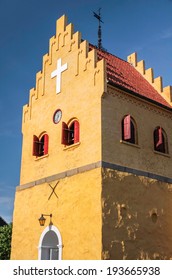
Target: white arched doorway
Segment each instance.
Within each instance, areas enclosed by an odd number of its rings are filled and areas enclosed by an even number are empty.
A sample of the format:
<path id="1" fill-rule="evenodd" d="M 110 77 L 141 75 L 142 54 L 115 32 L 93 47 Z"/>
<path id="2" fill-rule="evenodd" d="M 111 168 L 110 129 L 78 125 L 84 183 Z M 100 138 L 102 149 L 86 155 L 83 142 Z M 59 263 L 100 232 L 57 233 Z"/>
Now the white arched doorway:
<path id="1" fill-rule="evenodd" d="M 55 226 L 51 225 L 51 226 L 46 227 L 42 233 L 39 241 L 38 252 L 38 259 L 41 260 L 61 260 L 62 258 L 62 242 L 61 235 L 59 231 Z"/>

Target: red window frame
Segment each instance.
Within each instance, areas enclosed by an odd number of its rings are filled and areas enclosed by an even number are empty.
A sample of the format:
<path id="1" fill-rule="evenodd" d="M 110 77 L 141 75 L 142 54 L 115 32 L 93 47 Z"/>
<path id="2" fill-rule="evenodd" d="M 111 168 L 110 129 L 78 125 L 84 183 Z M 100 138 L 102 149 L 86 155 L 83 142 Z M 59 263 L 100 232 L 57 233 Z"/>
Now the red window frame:
<path id="1" fill-rule="evenodd" d="M 78 121 L 77 120 L 73 120 L 75 121 L 71 121 L 73 122 L 69 124 L 69 126 L 64 122 L 62 122 L 62 134 L 61 143 L 68 146 L 72 145 L 79 142 L 80 140 L 80 126 Z"/>
<path id="2" fill-rule="evenodd" d="M 135 144 L 137 144 L 137 132 L 136 125 L 134 119 L 130 116 L 132 115 L 127 115 L 123 118 L 122 123 L 122 140 L 123 140 L 130 143 Z"/>
<path id="3" fill-rule="evenodd" d="M 124 119 L 123 124 L 124 138 L 124 140 L 130 140 L 131 138 L 131 119 L 130 115 L 127 115 Z"/>
<path id="4" fill-rule="evenodd" d="M 48 150 L 49 138 L 48 134 L 44 133 L 46 134 L 44 134 L 39 138 L 35 135 L 33 135 L 33 150 L 32 155 L 38 157 L 40 157 L 44 155 L 48 154 Z"/>

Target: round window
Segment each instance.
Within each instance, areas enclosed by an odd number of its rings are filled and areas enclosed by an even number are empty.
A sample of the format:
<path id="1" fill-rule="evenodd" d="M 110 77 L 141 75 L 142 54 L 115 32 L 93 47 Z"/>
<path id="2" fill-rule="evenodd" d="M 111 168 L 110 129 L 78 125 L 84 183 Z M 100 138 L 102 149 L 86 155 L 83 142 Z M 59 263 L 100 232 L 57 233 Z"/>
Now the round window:
<path id="1" fill-rule="evenodd" d="M 60 122 L 62 116 L 62 112 L 59 108 L 58 110 L 56 110 L 53 116 L 53 122 L 56 124 Z"/>

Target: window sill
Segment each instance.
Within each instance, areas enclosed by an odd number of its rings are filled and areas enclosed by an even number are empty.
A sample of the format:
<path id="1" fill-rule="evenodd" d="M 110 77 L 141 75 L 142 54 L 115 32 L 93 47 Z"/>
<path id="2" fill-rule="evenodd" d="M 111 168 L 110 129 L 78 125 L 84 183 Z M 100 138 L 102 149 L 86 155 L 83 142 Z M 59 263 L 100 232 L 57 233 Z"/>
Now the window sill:
<path id="1" fill-rule="evenodd" d="M 120 140 L 120 143 L 128 145 L 132 147 L 139 148 L 140 150 L 140 146 L 136 144 L 131 143 L 123 140 Z"/>
<path id="2" fill-rule="evenodd" d="M 159 156 L 164 156 L 170 158 L 170 155 L 166 153 L 159 152 L 154 150 L 154 154 L 161 155 Z"/>
<path id="3" fill-rule="evenodd" d="M 49 154 L 44 155 L 39 157 L 36 157 L 35 160 L 36 161 L 40 160 L 49 156 Z"/>
<path id="4" fill-rule="evenodd" d="M 80 142 L 67 146 L 64 146 L 63 150 L 67 150 L 78 147 L 80 144 Z"/>

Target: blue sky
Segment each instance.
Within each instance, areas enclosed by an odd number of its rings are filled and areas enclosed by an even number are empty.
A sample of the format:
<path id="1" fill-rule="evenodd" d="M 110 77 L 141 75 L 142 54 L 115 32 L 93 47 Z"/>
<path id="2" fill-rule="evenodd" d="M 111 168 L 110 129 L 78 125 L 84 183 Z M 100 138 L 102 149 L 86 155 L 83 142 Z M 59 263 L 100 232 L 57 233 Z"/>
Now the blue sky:
<path id="1" fill-rule="evenodd" d="M 163 76 L 163 86 L 172 85 L 172 0 L 82 0 L 78 1 L 66 0 L 61 1 L 57 0 L 0 0 L 0 145 L 1 149 L 0 160 L 0 215 L 8 222 L 12 221 L 12 217 L 15 189 L 19 183 L 22 137 L 21 132 L 22 110 L 23 105 L 28 103 L 29 93 L 30 88 L 35 87 L 35 74 L 42 69 L 42 56 L 48 52 L 48 44 L 49 40 L 55 33 L 56 20 L 65 13 L 68 17 L 68 22 L 73 22 L 75 31 L 81 31 L 83 39 L 86 39 L 93 44 L 97 44 L 97 22 L 93 15 L 93 11 L 97 11 L 101 6 L 104 23 L 102 29 L 103 47 L 112 53 L 124 59 L 133 52 L 137 51 L 139 60 L 145 59 L 146 68 L 153 67 L 155 77 Z"/>

